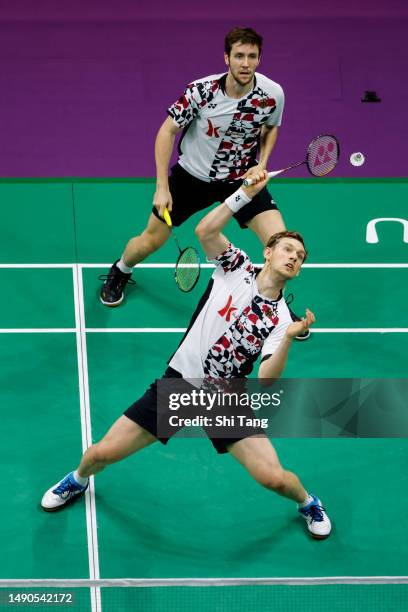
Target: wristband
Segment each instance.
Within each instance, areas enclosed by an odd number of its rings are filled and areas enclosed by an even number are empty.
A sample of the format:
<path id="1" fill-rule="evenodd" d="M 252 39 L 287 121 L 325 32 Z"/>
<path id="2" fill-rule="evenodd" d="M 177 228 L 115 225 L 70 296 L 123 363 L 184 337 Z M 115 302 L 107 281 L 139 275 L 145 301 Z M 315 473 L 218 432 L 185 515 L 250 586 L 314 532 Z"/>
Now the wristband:
<path id="1" fill-rule="evenodd" d="M 247 195 L 241 187 L 227 198 L 224 203 L 228 206 L 233 213 L 238 212 L 241 208 L 253 199 Z"/>

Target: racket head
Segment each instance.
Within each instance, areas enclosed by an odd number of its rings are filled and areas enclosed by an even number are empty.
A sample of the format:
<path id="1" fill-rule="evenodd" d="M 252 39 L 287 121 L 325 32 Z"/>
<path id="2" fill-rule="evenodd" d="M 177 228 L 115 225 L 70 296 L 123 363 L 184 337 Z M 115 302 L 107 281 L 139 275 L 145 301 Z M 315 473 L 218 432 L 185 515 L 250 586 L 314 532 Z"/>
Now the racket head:
<path id="1" fill-rule="evenodd" d="M 338 140 L 334 135 L 324 134 L 318 136 L 312 140 L 308 147 L 307 152 L 306 161 L 308 170 L 312 175 L 320 177 L 329 174 L 336 166 L 338 162 L 340 154 L 340 148 Z"/>
<path id="2" fill-rule="evenodd" d="M 198 251 L 194 247 L 190 246 L 181 251 L 177 260 L 174 274 L 176 283 L 179 289 L 184 292 L 189 292 L 194 288 L 198 281 L 200 274 L 200 259 Z"/>

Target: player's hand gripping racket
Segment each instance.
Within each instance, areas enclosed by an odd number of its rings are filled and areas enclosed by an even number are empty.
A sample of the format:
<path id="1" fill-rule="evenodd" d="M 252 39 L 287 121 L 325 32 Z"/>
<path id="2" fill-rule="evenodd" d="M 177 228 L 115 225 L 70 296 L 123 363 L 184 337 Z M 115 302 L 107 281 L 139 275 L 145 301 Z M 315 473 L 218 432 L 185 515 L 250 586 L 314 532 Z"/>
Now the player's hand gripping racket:
<path id="1" fill-rule="evenodd" d="M 190 246 L 182 250 L 180 246 L 177 238 L 174 232 L 170 215 L 166 207 L 163 214 L 163 218 L 171 230 L 172 235 L 176 243 L 179 253 L 175 268 L 175 280 L 179 289 L 184 292 L 189 292 L 195 287 L 200 275 L 200 260 L 198 252 L 194 247 Z"/>
<path id="2" fill-rule="evenodd" d="M 312 140 L 308 146 L 305 160 L 282 169 L 270 172 L 268 174 L 270 178 L 274 177 L 286 171 L 305 164 L 312 175 L 320 177 L 328 174 L 336 167 L 340 154 L 339 144 L 336 138 L 332 135 L 325 134 L 317 137 Z M 244 185 L 248 186 L 252 184 L 252 179 L 244 179 Z"/>

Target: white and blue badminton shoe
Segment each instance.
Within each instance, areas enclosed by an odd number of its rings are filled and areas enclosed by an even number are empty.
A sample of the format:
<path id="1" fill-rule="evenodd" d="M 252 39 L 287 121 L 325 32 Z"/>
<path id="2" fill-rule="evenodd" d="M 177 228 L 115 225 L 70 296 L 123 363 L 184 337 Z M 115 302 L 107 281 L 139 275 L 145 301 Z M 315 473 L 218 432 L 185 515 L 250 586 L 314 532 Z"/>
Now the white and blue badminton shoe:
<path id="1" fill-rule="evenodd" d="M 312 500 L 310 503 L 303 507 L 298 508 L 299 513 L 303 516 L 306 521 L 308 529 L 313 538 L 318 539 L 326 539 L 330 534 L 332 529 L 331 522 L 319 498 L 311 494 Z"/>
<path id="2" fill-rule="evenodd" d="M 89 482 L 84 486 L 80 485 L 74 478 L 72 471 L 60 481 L 48 490 L 44 495 L 41 501 L 41 505 L 44 510 L 48 512 L 52 512 L 58 510 L 71 503 L 85 492 L 89 484 Z"/>

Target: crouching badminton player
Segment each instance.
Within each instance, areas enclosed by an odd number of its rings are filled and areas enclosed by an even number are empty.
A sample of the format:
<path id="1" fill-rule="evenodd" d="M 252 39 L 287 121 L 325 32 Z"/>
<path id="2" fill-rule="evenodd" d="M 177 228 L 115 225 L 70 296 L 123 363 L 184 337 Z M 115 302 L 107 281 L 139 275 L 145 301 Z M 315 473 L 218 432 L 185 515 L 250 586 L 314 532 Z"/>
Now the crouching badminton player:
<path id="1" fill-rule="evenodd" d="M 261 353 L 259 379 L 277 379 L 284 369 L 292 341 L 297 335 L 308 330 L 314 321 L 314 314 L 308 310 L 302 320 L 293 322 L 283 296 L 285 284 L 297 275 L 306 257 L 306 251 L 302 237 L 298 233 L 285 231 L 272 236 L 263 251 L 265 261 L 262 269 L 256 269 L 243 251 L 229 243 L 221 232 L 234 213 L 249 202 L 268 182 L 267 171 L 259 171 L 252 186 L 242 187 L 204 217 L 197 227 L 196 232 L 208 259 L 213 260 L 216 267 L 209 284 L 194 313 L 188 329 L 179 346 L 169 361 L 162 379 L 229 379 L 246 377 Z M 157 380 L 149 388 L 112 426 L 102 440 L 88 448 L 77 467 L 44 494 L 41 504 L 44 510 L 53 511 L 61 509 L 84 493 L 87 488 L 90 476 L 157 441 L 166 444 L 170 436 L 162 437 L 158 431 L 157 404 Z M 310 534 L 319 540 L 330 536 L 331 524 L 319 498 L 307 492 L 297 476 L 283 467 L 270 441 L 262 431 L 250 428 L 238 438 L 209 437 L 218 453 L 230 453 L 258 483 L 270 490 L 297 503 L 300 515 L 304 517 Z"/>

